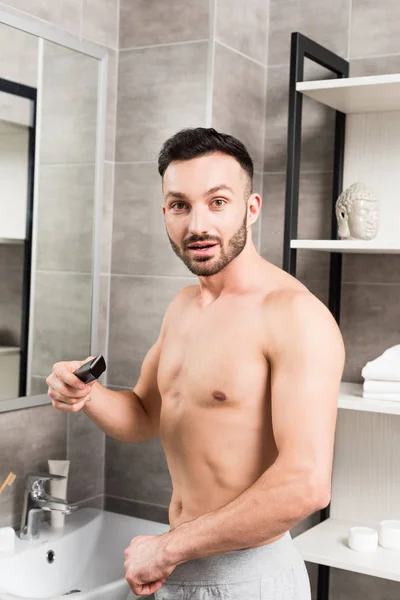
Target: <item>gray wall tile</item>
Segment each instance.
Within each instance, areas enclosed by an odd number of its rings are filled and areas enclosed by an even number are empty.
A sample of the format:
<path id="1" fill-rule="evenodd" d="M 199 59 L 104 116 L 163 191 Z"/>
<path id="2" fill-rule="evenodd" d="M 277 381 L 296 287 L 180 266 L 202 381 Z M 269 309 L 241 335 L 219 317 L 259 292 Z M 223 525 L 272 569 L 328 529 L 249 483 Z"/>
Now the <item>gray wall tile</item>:
<path id="1" fill-rule="evenodd" d="M 398 596 L 399 584 L 398 582 L 358 573 L 346 570 L 331 568 L 330 581 L 330 596 L 336 600 L 385 600 L 394 599 Z"/>
<path id="2" fill-rule="evenodd" d="M 93 259 L 92 255 L 95 181 L 94 165 L 82 165 L 77 164 L 64 166 L 42 165 L 40 169 L 39 188 L 37 259 L 36 268 L 47 270 L 60 270 L 91 273 Z"/>
<path id="3" fill-rule="evenodd" d="M 303 173 L 300 178 L 299 195 L 298 237 L 302 239 L 308 239 L 312 238 L 323 239 L 329 238 L 331 229 L 330 222 L 331 213 L 332 209 L 329 195 L 332 185 L 332 173 Z"/>
<path id="4" fill-rule="evenodd" d="M 109 353 L 108 384 L 132 387 L 136 384 L 144 357 L 158 337 L 164 313 L 170 301 L 177 292 L 184 287 L 196 283 L 195 278 L 161 277 L 138 277 L 111 275 L 111 282 Z"/>
<path id="5" fill-rule="evenodd" d="M 37 87 L 38 53 L 38 38 L 20 30 L 8 26 L 0 23 L 0 45 L 1 49 L 0 60 L 0 76 L 2 78 L 34 87 Z"/>
<path id="6" fill-rule="evenodd" d="M 267 81 L 264 168 L 264 172 L 286 172 L 287 158 L 288 111 L 289 91 L 289 65 L 268 68 Z M 334 122 L 335 114 L 333 110 L 310 98 L 303 97 L 302 129 L 301 146 L 301 171 L 326 171 L 332 169 L 333 161 L 334 133 Z M 305 80 L 311 80 L 317 78 L 326 78 L 324 73 L 319 70 L 314 69 L 309 71 Z"/>
<path id="7" fill-rule="evenodd" d="M 34 395 L 47 394 L 48 390 L 48 386 L 46 382 L 46 377 L 32 376 L 31 379 L 31 395 Z M 48 401 L 51 402 L 51 398 L 48 398 Z"/>
<path id="8" fill-rule="evenodd" d="M 172 493 L 172 484 L 164 451 L 158 436 L 150 441 L 134 444 L 123 443 L 107 437 L 106 444 L 106 469 L 105 473 L 106 487 L 106 495 L 123 498 L 133 498 L 137 501 L 165 506 L 169 505 Z"/>
<path id="9" fill-rule="evenodd" d="M 34 338 L 32 356 L 32 374 L 47 377 L 51 372 L 53 364 L 61 360 L 83 360 L 89 355 L 90 345 L 91 284 L 91 275 L 59 272 L 40 272 L 36 275 L 35 308 L 32 316 L 34 325 L 33 334 Z"/>
<path id="10" fill-rule="evenodd" d="M 98 69 L 99 61 L 96 59 L 50 42 L 44 41 L 42 101 L 42 119 L 40 153 L 40 164 L 93 163 L 95 159 L 97 104 Z"/>
<path id="11" fill-rule="evenodd" d="M 376 75 L 399 73 L 400 69 L 400 54 L 393 56 L 373 57 L 369 58 L 353 59 L 350 62 L 350 77 Z"/>
<path id="12" fill-rule="evenodd" d="M 81 4 L 82 0 L 61 0 L 57 2 L 50 2 L 47 0 L 7 0 L 2 3 L 25 12 L 32 16 L 48 21 L 74 33 L 79 35 L 81 27 Z"/>
<path id="13" fill-rule="evenodd" d="M 98 331 L 98 342 L 99 352 L 105 356 L 107 355 L 107 326 L 109 306 L 108 300 L 109 284 L 109 275 L 105 274 L 100 275 L 100 282 L 99 291 L 100 295 L 99 302 L 99 320 L 97 325 Z M 108 374 L 107 369 L 104 375 L 106 379 Z M 93 327 L 97 326 L 94 322 Z"/>
<path id="14" fill-rule="evenodd" d="M 140 46 L 199 40 L 208 38 L 209 32 L 209 0 L 171 0 L 167 2 L 149 2 L 145 0 L 121 0 L 120 9 L 120 48 L 128 48 Z"/>
<path id="15" fill-rule="evenodd" d="M 326 239 L 330 237 L 331 173 L 306 173 L 300 176 L 299 202 L 298 239 Z M 284 174 L 266 174 L 264 176 L 262 217 L 261 222 L 261 255 L 266 259 L 282 269 L 286 178 Z M 296 276 L 301 282 L 329 278 L 329 253 L 301 250 L 297 251 Z"/>
<path id="16" fill-rule="evenodd" d="M 15 269 L 19 270 L 23 264 L 24 256 L 24 244 L 6 244 L 2 243 L 0 247 L 0 270 L 2 271 L 6 269 Z M 0 279 L 4 277 L 3 273 Z"/>
<path id="17" fill-rule="evenodd" d="M 131 516 L 166 524 L 169 524 L 168 509 L 169 508 L 152 504 L 110 496 L 105 496 L 105 510 Z M 146 597 L 150 600 L 153 596 Z"/>
<path id="18" fill-rule="evenodd" d="M 79 507 L 82 508 L 90 507 L 91 508 L 97 508 L 101 510 L 104 510 L 105 499 L 104 494 L 102 494 L 96 497 L 83 500 L 78 502 Z"/>
<path id="19" fill-rule="evenodd" d="M 23 277 L 23 255 L 21 256 L 20 247 L 16 252 L 20 260 L 20 264 L 19 268 L 9 268 L 5 265 L 0 265 L 0 345 L 20 345 L 21 325 L 22 297 Z M 10 252 L 7 252 L 6 247 L 0 243 L 0 258 L 3 254 L 4 257 L 12 255 L 11 248 L 9 246 Z"/>
<path id="20" fill-rule="evenodd" d="M 265 68 L 216 42 L 215 45 L 215 57 L 213 99 L 212 126 L 221 132 L 228 133 L 240 139 L 245 145 L 254 163 L 255 170 L 261 172 L 262 168 L 263 148 L 263 128 L 265 92 Z"/>
<path id="21" fill-rule="evenodd" d="M 252 225 L 251 229 L 252 235 L 252 240 L 258 252 L 260 252 L 261 230 L 261 219 L 262 205 L 261 207 L 261 211 L 256 222 Z M 253 193 L 258 193 L 261 197 L 263 203 L 263 174 L 254 172 L 253 181 Z"/>
<path id="22" fill-rule="evenodd" d="M 343 57 L 348 56 L 349 9 L 351 0 L 339 0 L 333 3 L 328 0 L 305 0 L 301 3 L 295 0 L 288 0 L 284 3 L 279 0 L 270 0 L 269 44 L 268 49 L 268 64 L 273 65 L 290 64 L 290 44 L 292 32 L 299 32 Z"/>
<path id="23" fill-rule="evenodd" d="M 205 126 L 206 104 L 207 42 L 192 43 L 121 52 L 119 62 L 116 159 L 123 162 L 146 161 L 155 161 L 165 140 L 183 127 Z"/>
<path id="24" fill-rule="evenodd" d="M 118 64 L 118 52 L 112 50 L 108 50 L 108 67 L 107 90 L 107 110 L 105 150 L 105 159 L 108 161 L 114 161 L 115 157 L 116 132 L 117 106 L 117 86 Z"/>
<path id="25" fill-rule="evenodd" d="M 356 283 L 374 283 L 397 284 L 400 282 L 400 256 L 391 254 L 345 254 L 344 252 L 342 262 L 342 281 Z"/>
<path id="26" fill-rule="evenodd" d="M 100 273 L 109 273 L 111 265 L 111 255 L 112 233 L 114 193 L 115 163 L 104 163 L 104 188 L 101 225 L 101 252 Z"/>
<path id="27" fill-rule="evenodd" d="M 119 16 L 119 9 L 118 11 L 119 0 L 102 0 L 100 3 L 95 0 L 82 0 L 82 36 L 88 38 L 92 39 L 97 42 L 113 48 L 117 48 L 118 40 Z"/>
<path id="28" fill-rule="evenodd" d="M 192 274 L 172 250 L 166 231 L 162 207 L 164 202 L 162 192 L 161 178 L 158 172 L 156 162 L 146 164 L 116 164 L 116 173 L 113 227 L 112 264 L 112 272 L 120 274 L 165 275 L 177 275 L 188 276 Z"/>
<path id="29" fill-rule="evenodd" d="M 90 419 L 85 413 L 79 411 L 75 413 L 68 414 L 68 436 L 67 459 L 71 461 L 68 483 L 68 500 L 71 502 L 76 502 L 103 494 L 104 490 L 105 435 Z"/>
<path id="30" fill-rule="evenodd" d="M 282 268 L 283 252 L 283 229 L 285 209 L 285 174 L 264 174 L 263 187 L 263 201 L 261 215 L 261 232 L 260 253 L 264 258 L 278 267 Z"/>
<path id="31" fill-rule="evenodd" d="M 362 383 L 361 369 L 367 362 L 375 359 L 386 349 L 398 343 L 399 338 L 400 308 L 399 298 L 400 290 L 400 285 L 348 284 L 342 284 L 341 315 L 341 328 L 346 348 L 346 363 L 343 376 L 345 381 Z"/>
<path id="32" fill-rule="evenodd" d="M 370 0 L 352 0 L 351 10 L 350 57 L 363 57 L 386 54 L 398 54 L 400 50 L 398 31 L 398 24 L 400 17 L 400 4 L 395 0 L 385 0 L 385 4 L 378 4 Z"/>
<path id="33" fill-rule="evenodd" d="M 269 0 L 216 0 L 216 32 L 215 39 L 224 43 L 248 56 L 265 64 L 267 60 L 268 16 Z"/>
<path id="34" fill-rule="evenodd" d="M 66 443 L 67 427 L 66 414 L 56 410 L 50 405 L 3 413 L 0 414 L 0 430 L 1 482 L 11 470 L 17 477 L 12 487 L 7 487 L 0 497 L 0 526 L 19 525 L 21 516 L 25 476 L 29 473 L 38 472 L 48 472 L 48 459 L 57 459 L 62 460 L 66 458 Z"/>

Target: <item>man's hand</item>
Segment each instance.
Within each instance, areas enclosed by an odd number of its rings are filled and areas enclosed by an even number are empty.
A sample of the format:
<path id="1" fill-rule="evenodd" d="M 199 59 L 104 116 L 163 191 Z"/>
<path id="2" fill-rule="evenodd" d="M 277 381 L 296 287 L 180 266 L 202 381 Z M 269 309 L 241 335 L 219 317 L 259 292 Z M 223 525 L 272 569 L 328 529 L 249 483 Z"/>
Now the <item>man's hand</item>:
<path id="1" fill-rule="evenodd" d="M 126 579 L 132 591 L 138 595 L 145 595 L 153 593 L 160 589 L 168 576 L 172 573 L 176 566 L 168 560 L 166 549 L 166 541 L 165 534 L 161 535 L 140 535 L 133 538 L 129 546 L 124 552 L 126 559 L 124 565 L 126 572 Z"/>

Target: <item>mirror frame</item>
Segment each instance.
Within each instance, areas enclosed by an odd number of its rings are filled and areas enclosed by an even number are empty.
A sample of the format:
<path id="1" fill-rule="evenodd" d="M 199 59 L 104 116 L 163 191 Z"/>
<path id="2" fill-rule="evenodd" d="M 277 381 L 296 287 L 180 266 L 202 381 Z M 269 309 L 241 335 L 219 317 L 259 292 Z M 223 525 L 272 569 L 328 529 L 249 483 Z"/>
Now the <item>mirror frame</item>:
<path id="1" fill-rule="evenodd" d="M 83 40 L 52 25 L 42 22 L 36 21 L 34 17 L 22 16 L 20 12 L 8 7 L 0 9 L 0 23 L 20 30 L 39 38 L 38 62 L 43 51 L 43 40 L 48 41 L 92 57 L 99 61 L 98 70 L 98 85 L 95 165 L 95 180 L 92 258 L 92 278 L 90 355 L 97 355 L 99 351 L 98 328 L 92 324 L 98 324 L 99 312 L 99 286 L 101 242 L 100 235 L 103 199 L 103 187 L 107 109 L 107 92 L 108 52 L 106 48 L 93 42 Z M 47 394 L 41 394 L 8 399 L 0 401 L 0 413 L 47 404 L 51 404 L 51 400 Z M 35 161 L 34 182 L 34 196 L 37 197 L 38 189 L 38 161 Z M 35 155 L 40 141 L 40 117 L 36 132 Z M 28 375 L 29 377 L 32 339 L 30 338 L 28 346 Z M 35 242 L 36 233 L 33 225 L 32 243 Z M 32 310 L 32 294 L 30 294 L 31 302 L 30 310 Z"/>

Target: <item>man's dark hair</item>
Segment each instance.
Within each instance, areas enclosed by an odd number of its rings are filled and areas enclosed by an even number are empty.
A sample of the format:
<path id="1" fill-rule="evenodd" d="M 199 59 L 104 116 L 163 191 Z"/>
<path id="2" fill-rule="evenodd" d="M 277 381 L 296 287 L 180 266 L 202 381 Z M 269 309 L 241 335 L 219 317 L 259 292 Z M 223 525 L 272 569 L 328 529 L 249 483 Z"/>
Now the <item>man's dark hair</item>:
<path id="1" fill-rule="evenodd" d="M 218 132 L 213 128 L 208 128 L 198 127 L 182 129 L 165 142 L 159 154 L 158 161 L 158 170 L 162 178 L 170 163 L 174 161 L 188 160 L 216 152 L 220 152 L 231 156 L 236 159 L 249 176 L 249 196 L 252 192 L 253 176 L 254 169 L 252 160 L 246 148 L 242 142 L 231 135 Z"/>

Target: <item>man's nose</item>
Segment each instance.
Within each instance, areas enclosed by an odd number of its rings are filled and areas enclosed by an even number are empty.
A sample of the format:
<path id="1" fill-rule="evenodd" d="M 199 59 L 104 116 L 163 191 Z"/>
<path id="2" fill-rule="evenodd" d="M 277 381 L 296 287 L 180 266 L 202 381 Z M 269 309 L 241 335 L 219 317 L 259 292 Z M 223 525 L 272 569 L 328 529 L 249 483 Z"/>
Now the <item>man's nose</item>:
<path id="1" fill-rule="evenodd" d="M 209 225 L 207 221 L 207 217 L 204 211 L 198 209 L 196 210 L 192 209 L 190 216 L 189 226 L 189 230 L 190 234 L 200 235 L 205 233 L 208 231 Z"/>

